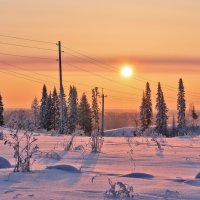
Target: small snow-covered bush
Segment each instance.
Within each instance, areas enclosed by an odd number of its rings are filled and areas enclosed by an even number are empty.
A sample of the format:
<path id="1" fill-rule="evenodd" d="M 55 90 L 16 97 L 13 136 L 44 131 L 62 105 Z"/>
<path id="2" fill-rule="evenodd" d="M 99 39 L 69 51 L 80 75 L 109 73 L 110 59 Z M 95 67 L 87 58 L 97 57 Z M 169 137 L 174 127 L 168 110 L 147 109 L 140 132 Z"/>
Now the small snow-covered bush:
<path id="1" fill-rule="evenodd" d="M 133 191 L 133 187 L 128 185 L 121 182 L 111 183 L 113 182 L 109 179 L 108 179 L 109 181 L 110 189 L 108 189 L 105 193 L 105 200 L 114 199 L 121 199 L 119 200 L 125 199 L 123 200 L 128 199 L 132 199 L 134 198 Z"/>
<path id="2" fill-rule="evenodd" d="M 125 184 L 122 182 L 118 182 L 112 183 L 111 179 L 107 177 L 106 177 L 110 186 L 111 187 L 107 190 L 106 191 L 104 195 L 104 200 L 112 200 L 116 199 L 121 200 L 130 200 L 134 199 L 134 194 L 133 187 L 128 185 L 129 184 Z M 91 182 L 93 183 L 96 178 L 99 177 L 104 176 L 102 175 L 99 175 L 92 177 Z"/>
<path id="3" fill-rule="evenodd" d="M 35 143 L 37 139 L 31 135 L 34 133 L 30 132 L 32 130 L 31 125 L 27 120 L 25 123 L 26 127 L 26 131 L 19 133 L 21 123 L 17 124 L 17 121 L 14 125 L 15 129 L 11 130 L 11 132 L 10 134 L 5 136 L 3 140 L 4 140 L 4 144 L 7 145 L 11 146 L 13 149 L 14 153 L 13 157 L 15 158 L 15 163 L 14 172 L 30 172 L 31 170 L 31 165 L 33 164 L 34 160 L 33 161 L 33 156 L 39 149 L 38 145 L 36 144 Z"/>
<path id="4" fill-rule="evenodd" d="M 91 151 L 95 153 L 100 153 L 103 145 L 104 140 L 102 136 L 98 133 L 93 133 L 91 136 L 90 141 L 91 147 Z"/>
<path id="5" fill-rule="evenodd" d="M 73 150 L 78 151 L 84 151 L 85 150 L 83 145 L 79 145 L 73 148 L 75 149 Z"/>

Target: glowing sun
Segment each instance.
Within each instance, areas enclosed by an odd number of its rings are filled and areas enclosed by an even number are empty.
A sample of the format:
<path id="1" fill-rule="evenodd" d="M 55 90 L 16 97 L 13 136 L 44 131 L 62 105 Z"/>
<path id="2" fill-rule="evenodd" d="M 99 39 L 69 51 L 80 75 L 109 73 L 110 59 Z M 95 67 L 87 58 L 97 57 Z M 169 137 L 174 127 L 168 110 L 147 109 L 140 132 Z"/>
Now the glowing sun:
<path id="1" fill-rule="evenodd" d="M 125 65 L 127 66 L 123 66 L 121 70 L 121 74 L 122 76 L 127 78 L 131 76 L 132 76 L 133 72 L 133 71 L 132 67 Z"/>

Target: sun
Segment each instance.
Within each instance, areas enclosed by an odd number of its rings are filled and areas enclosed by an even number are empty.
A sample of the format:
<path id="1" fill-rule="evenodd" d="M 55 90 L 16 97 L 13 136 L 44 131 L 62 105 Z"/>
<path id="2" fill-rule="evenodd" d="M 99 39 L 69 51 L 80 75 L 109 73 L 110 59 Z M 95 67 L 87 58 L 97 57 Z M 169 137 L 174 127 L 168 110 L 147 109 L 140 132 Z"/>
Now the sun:
<path id="1" fill-rule="evenodd" d="M 122 67 L 121 72 L 122 76 L 127 78 L 131 76 L 132 76 L 133 72 L 133 70 L 131 66 L 126 65 Z"/>

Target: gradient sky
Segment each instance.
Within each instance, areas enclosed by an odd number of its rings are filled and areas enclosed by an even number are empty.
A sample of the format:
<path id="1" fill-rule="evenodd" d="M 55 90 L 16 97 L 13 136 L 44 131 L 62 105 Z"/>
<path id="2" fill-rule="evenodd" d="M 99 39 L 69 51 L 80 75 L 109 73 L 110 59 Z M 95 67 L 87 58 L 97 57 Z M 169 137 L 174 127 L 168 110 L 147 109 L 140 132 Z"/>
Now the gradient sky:
<path id="1" fill-rule="evenodd" d="M 156 82 L 160 81 L 166 96 L 166 101 L 170 109 L 176 109 L 177 84 L 180 77 L 184 80 L 188 105 L 193 102 L 200 110 L 200 92 L 199 88 L 200 82 L 199 78 L 200 70 L 200 0 L 169 0 L 165 1 L 155 0 L 61 0 L 28 0 L 17 0 L 13 1 L 5 0 L 0 0 L 0 19 L 1 29 L 0 34 L 55 42 L 61 40 L 64 46 L 96 58 L 107 65 L 105 66 L 93 64 L 86 58 L 81 58 L 80 55 L 72 56 L 70 51 L 64 48 L 63 59 L 63 77 L 66 94 L 70 83 L 76 85 L 80 95 L 85 90 L 89 98 L 92 86 L 106 87 L 105 92 L 108 96 L 106 100 L 106 108 L 131 109 L 138 109 L 142 93 L 145 83 L 148 79 L 152 88 L 153 103 L 156 92 Z M 34 95 L 40 97 L 42 83 L 46 82 L 49 90 L 58 84 L 58 74 L 57 51 L 52 51 L 31 49 L 1 44 L 1 42 L 39 47 L 57 50 L 57 46 L 52 44 L 45 44 L 0 37 L 0 91 L 4 99 L 5 107 L 13 108 L 20 107 L 29 108 Z M 134 67 L 135 75 L 129 79 L 122 78 L 119 72 L 122 64 L 129 64 Z M 49 59 L 40 59 L 10 56 L 4 54 L 11 54 L 27 56 L 34 56 Z M 80 69 L 89 71 L 97 75 L 84 72 Z M 72 65 L 78 66 L 78 69 Z M 95 75 L 103 76 L 103 78 Z"/>

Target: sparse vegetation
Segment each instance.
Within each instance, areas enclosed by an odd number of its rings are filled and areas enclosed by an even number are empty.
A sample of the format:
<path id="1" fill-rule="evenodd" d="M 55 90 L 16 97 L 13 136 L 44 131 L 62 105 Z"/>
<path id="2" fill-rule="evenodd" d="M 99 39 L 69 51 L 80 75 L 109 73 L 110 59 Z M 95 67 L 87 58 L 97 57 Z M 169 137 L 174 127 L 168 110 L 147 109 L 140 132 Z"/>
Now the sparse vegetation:
<path id="1" fill-rule="evenodd" d="M 15 163 L 14 172 L 29 172 L 31 171 L 31 167 L 34 161 L 34 157 L 33 159 L 34 154 L 38 152 L 39 148 L 39 146 L 34 143 L 38 140 L 34 137 L 33 138 L 33 133 L 31 132 L 32 128 L 31 123 L 28 121 L 18 120 L 13 124 L 13 128 L 10 133 L 9 135 L 4 135 L 4 144 L 12 147 L 14 152 L 13 156 L 15 159 Z M 26 129 L 25 131 L 20 131 L 22 127 Z"/>

